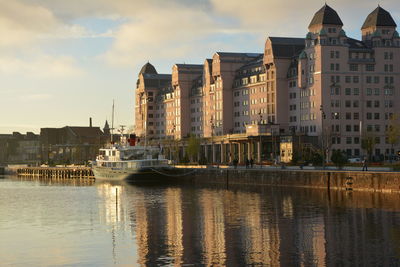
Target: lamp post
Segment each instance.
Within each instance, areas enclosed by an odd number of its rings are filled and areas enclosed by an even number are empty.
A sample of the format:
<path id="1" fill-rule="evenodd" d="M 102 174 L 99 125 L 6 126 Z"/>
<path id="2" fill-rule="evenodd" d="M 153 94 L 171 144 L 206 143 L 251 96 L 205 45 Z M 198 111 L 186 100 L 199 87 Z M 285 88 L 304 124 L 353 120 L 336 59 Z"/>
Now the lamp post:
<path id="1" fill-rule="evenodd" d="M 173 122 L 171 131 L 172 135 L 172 139 L 170 145 L 170 160 L 172 160 L 172 144 L 174 141 L 174 135 L 176 127 L 175 122 L 174 124 Z"/>
<path id="2" fill-rule="evenodd" d="M 322 168 L 325 169 L 325 148 L 324 131 L 324 120 L 326 116 L 322 105 L 320 105 L 321 117 L 321 137 L 322 155 Z"/>
<path id="3" fill-rule="evenodd" d="M 214 142 L 213 138 L 214 134 L 214 130 L 215 126 L 213 121 L 213 117 L 211 116 L 210 122 L 211 126 L 211 142 L 212 150 L 211 148 L 212 156 L 212 163 L 214 163 L 214 157 L 215 159 L 214 152 Z"/>
<path id="4" fill-rule="evenodd" d="M 258 114 L 259 116 L 259 128 L 258 126 L 259 132 L 259 160 L 260 168 L 262 168 L 262 163 L 261 165 L 262 157 L 262 145 L 261 128 L 263 116 L 262 118 L 261 108 Z"/>

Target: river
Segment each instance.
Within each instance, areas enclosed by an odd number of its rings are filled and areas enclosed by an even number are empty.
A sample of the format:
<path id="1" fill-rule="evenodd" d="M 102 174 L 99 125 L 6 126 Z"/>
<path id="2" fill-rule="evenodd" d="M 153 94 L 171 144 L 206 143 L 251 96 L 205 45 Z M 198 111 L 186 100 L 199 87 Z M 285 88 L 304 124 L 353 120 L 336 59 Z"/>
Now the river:
<path id="1" fill-rule="evenodd" d="M 125 182 L 117 183 L 71 180 L 61 181 L 0 176 L 0 266 L 112 266 L 116 265 L 137 266 L 379 266 L 400 266 L 400 194 L 388 194 L 364 192 L 329 191 L 323 190 L 276 187 L 239 187 L 235 188 L 155 185 L 133 185 Z"/>

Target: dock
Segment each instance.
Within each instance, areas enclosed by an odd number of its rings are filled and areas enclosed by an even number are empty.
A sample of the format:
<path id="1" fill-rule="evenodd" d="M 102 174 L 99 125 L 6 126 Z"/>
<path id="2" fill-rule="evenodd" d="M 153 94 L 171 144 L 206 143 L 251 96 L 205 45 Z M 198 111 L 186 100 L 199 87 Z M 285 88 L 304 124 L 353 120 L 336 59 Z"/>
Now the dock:
<path id="1" fill-rule="evenodd" d="M 27 176 L 47 178 L 52 178 L 75 179 L 94 179 L 93 173 L 90 167 L 25 167 L 23 168 L 18 168 L 16 171 L 19 176 Z"/>

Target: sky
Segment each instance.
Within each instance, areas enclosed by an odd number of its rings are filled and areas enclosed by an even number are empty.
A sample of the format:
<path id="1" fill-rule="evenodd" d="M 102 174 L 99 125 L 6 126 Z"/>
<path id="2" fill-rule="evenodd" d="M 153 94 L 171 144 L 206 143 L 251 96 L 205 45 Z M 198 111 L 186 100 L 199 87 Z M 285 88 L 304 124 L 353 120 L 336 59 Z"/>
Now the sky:
<path id="1" fill-rule="evenodd" d="M 315 12 L 324 5 L 325 1 L 310 0 L 304 1 L 281 0 L 121 0 L 0 0 L 0 133 L 24 132 L 32 131 L 38 134 L 43 127 L 88 126 L 90 116 L 93 120 L 93 125 L 103 127 L 106 119 L 111 120 L 113 99 L 115 103 L 115 126 L 122 125 L 134 126 L 134 94 L 138 71 L 148 61 L 154 65 L 159 73 L 171 73 L 172 66 L 177 63 L 201 64 L 217 51 L 234 52 L 262 52 L 267 36 L 305 37 L 308 26 Z M 390 13 L 400 26 L 400 7 L 397 0 L 374 1 L 370 0 L 331 0 L 326 3 L 337 11 L 343 22 L 347 36 L 360 39 L 360 28 L 368 14 L 379 4 Z"/>

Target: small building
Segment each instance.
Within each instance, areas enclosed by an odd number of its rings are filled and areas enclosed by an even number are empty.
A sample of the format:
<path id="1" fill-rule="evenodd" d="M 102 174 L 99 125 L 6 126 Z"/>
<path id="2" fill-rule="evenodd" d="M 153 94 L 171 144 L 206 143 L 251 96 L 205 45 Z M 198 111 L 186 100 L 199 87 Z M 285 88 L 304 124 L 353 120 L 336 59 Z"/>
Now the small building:
<path id="1" fill-rule="evenodd" d="M 41 155 L 43 163 L 54 164 L 86 164 L 89 160 L 93 160 L 95 159 L 99 149 L 109 142 L 109 135 L 104 134 L 99 127 L 66 126 L 61 128 L 41 128 L 40 138 L 41 142 Z"/>

